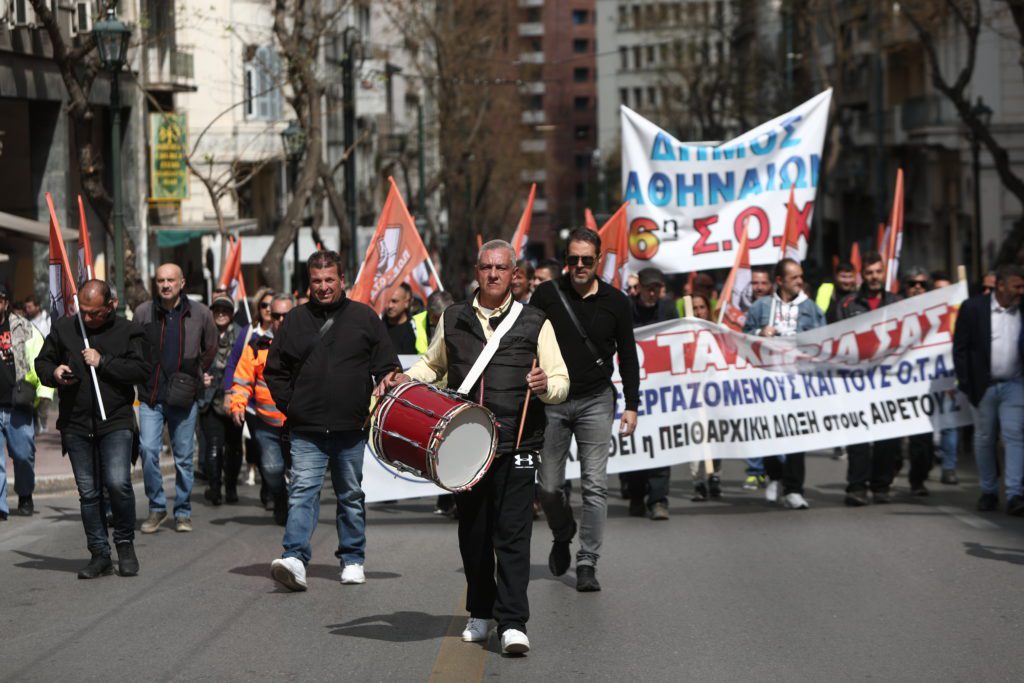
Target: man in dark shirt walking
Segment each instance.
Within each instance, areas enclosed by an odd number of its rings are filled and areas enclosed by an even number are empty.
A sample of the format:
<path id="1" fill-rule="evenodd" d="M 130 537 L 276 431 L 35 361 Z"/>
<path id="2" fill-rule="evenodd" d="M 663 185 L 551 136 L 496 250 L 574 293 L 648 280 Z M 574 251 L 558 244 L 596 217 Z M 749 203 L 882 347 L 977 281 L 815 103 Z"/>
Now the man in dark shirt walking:
<path id="1" fill-rule="evenodd" d="M 389 336 L 397 354 L 410 355 L 417 353 L 416 342 L 417 342 L 416 331 L 410 318 L 410 308 L 413 296 L 411 287 L 404 282 L 394 290 L 385 308 L 384 318 Z"/>
<path id="2" fill-rule="evenodd" d="M 555 576 L 565 574 L 571 562 L 570 546 L 577 527 L 563 487 L 571 437 L 575 437 L 581 466 L 583 509 L 580 532 L 580 547 L 577 553 L 577 591 L 584 592 L 600 590 L 595 568 L 600 552 L 607 513 L 607 464 L 610 438 L 617 400 L 611 380 L 614 355 L 618 353 L 625 405 L 620 424 L 620 434 L 629 435 L 635 430 L 639 400 L 639 366 L 633 332 L 631 306 L 627 296 L 596 277 L 601 239 L 592 230 L 576 229 L 569 236 L 566 260 L 569 275 L 538 285 L 530 304 L 544 311 L 554 328 L 570 377 L 569 397 L 564 403 L 547 406 L 547 424 L 539 476 L 542 504 L 555 540 L 549 558 L 549 568 Z M 586 336 L 580 333 L 572 315 L 578 320 Z"/>

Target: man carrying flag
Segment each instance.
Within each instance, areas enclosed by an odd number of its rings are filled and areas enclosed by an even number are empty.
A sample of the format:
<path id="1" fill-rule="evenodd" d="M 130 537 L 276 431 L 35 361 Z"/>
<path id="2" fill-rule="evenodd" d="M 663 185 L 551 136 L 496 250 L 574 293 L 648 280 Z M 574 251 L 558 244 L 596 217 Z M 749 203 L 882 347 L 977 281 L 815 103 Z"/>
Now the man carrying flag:
<path id="1" fill-rule="evenodd" d="M 81 195 L 78 195 L 78 202 L 80 223 L 79 230 L 78 273 L 78 281 L 79 287 L 88 280 L 94 278 L 93 261 L 93 257 L 84 206 Z"/>

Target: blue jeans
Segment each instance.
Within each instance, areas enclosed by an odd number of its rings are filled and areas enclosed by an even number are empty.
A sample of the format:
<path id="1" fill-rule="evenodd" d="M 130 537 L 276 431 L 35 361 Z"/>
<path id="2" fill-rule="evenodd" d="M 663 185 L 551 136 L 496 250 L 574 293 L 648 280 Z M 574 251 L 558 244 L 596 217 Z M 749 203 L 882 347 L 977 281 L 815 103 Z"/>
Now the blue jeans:
<path id="1" fill-rule="evenodd" d="M 261 474 L 273 498 L 286 494 L 284 471 L 285 467 L 281 439 L 283 430 L 266 424 L 257 418 L 253 436 L 259 444 Z"/>
<path id="2" fill-rule="evenodd" d="M 955 470 L 957 466 L 960 435 L 959 428 L 947 428 L 940 431 L 940 448 L 942 452 L 942 470 Z"/>
<path id="3" fill-rule="evenodd" d="M 997 434 L 1002 433 L 1005 459 L 1004 477 L 1007 499 L 1024 494 L 1022 483 L 1024 476 L 1024 379 L 1019 378 L 1008 381 L 995 382 L 987 389 L 978 405 L 974 407 L 974 447 L 982 494 L 998 494 L 998 468 L 996 460 L 996 446 Z"/>
<path id="4" fill-rule="evenodd" d="M 764 457 L 757 457 L 755 458 L 749 458 L 743 459 L 746 465 L 745 472 L 746 476 L 764 476 L 765 474 Z"/>
<path id="5" fill-rule="evenodd" d="M 100 504 L 102 489 L 106 488 L 106 500 L 112 513 L 114 526 L 113 539 L 115 544 L 132 542 L 134 538 L 135 514 L 135 499 L 130 474 L 132 450 L 134 436 L 131 430 L 123 429 L 98 437 L 65 433 L 61 442 L 70 460 L 79 494 L 82 519 L 89 550 L 109 556 L 110 548 L 107 538 L 108 531 L 105 514 Z"/>
<path id="6" fill-rule="evenodd" d="M 339 544 L 335 556 L 341 560 L 343 565 L 365 563 L 365 497 L 361 489 L 362 468 L 366 438 L 365 431 L 348 431 L 328 434 L 292 432 L 291 437 L 291 455 L 292 459 L 288 517 L 283 542 L 283 558 L 296 557 L 307 565 L 311 559 L 311 538 L 318 522 L 321 490 L 326 470 L 330 467 L 331 478 L 337 501 L 336 522 Z"/>
<path id="7" fill-rule="evenodd" d="M 159 403 L 152 407 L 142 402 L 140 408 L 140 448 L 143 465 L 144 483 L 150 512 L 166 512 L 167 506 L 159 463 L 159 455 L 161 451 L 163 427 L 166 421 L 171 437 L 171 443 L 176 472 L 176 481 L 174 511 L 174 518 L 189 518 L 191 514 L 190 496 L 193 485 L 193 470 L 194 438 L 198 411 L 196 402 L 189 409 L 174 407 Z"/>
<path id="8" fill-rule="evenodd" d="M 6 468 L 6 458 L 3 446 L 6 441 L 7 451 L 13 462 L 15 478 L 15 492 L 20 496 L 31 496 L 34 490 L 35 478 L 34 472 L 35 454 L 34 412 L 30 409 L 3 407 L 0 411 L 0 512 L 9 513 Z"/>

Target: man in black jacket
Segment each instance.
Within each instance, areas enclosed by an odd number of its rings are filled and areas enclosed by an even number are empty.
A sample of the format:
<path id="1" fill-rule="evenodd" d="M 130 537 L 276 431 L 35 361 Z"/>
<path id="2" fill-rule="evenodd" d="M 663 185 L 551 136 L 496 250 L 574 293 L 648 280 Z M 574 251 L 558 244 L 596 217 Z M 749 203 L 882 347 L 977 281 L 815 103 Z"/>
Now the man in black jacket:
<path id="1" fill-rule="evenodd" d="M 293 309 L 284 320 L 270 348 L 264 378 L 278 409 L 286 416 L 291 435 L 291 479 L 282 558 L 271 562 L 272 578 L 293 591 L 307 590 L 305 566 L 311 561 L 311 540 L 319 515 L 319 497 L 326 469 L 330 469 L 337 505 L 338 558 L 342 565 L 341 582 L 347 584 L 365 583 L 365 505 L 361 485 L 369 402 L 376 385 L 401 367 L 384 323 L 370 306 L 346 298 L 340 257 L 334 251 L 317 251 L 307 263 L 312 301 Z"/>
<path id="2" fill-rule="evenodd" d="M 102 507 L 102 488 L 106 489 L 113 517 L 113 540 L 119 557 L 119 572 L 124 577 L 138 574 L 139 564 L 134 551 L 135 501 L 130 475 L 131 457 L 136 437 L 135 422 L 132 407 L 135 397 L 134 384 L 146 381 L 152 369 L 145 347 L 144 333 L 139 325 L 114 315 L 110 288 L 100 280 L 89 280 L 80 291 L 80 309 L 91 348 L 85 347 L 78 321 L 72 316 L 57 320 L 35 363 L 36 371 L 44 385 L 58 388 L 59 400 L 58 430 L 72 466 L 80 498 L 81 513 L 91 560 L 77 575 L 83 580 L 112 573 L 105 513 Z M 89 367 L 95 368 L 106 417 L 101 418 Z"/>
<path id="3" fill-rule="evenodd" d="M 954 365 L 959 389 L 965 393 L 974 409 L 974 447 L 982 494 L 977 504 L 978 511 L 992 511 L 998 509 L 998 468 L 996 454 L 997 435 L 1001 433 L 1004 443 L 1005 470 L 1004 474 L 1008 514 L 1024 516 L 1024 382 L 1024 329 L 1019 308 L 1024 289 L 1024 270 L 1014 264 L 999 268 L 994 291 L 969 298 L 961 305 L 954 333 Z"/>
<path id="4" fill-rule="evenodd" d="M 847 445 L 848 460 L 847 487 L 844 501 L 847 506 L 862 506 L 868 504 L 867 491 L 871 489 L 872 501 L 877 504 L 890 503 L 890 487 L 895 475 L 897 462 L 901 455 L 901 439 L 889 439 L 876 442 Z M 901 300 L 899 296 L 885 290 L 885 268 L 881 255 L 870 252 L 863 257 L 863 284 L 858 290 L 843 297 L 839 303 L 837 319 L 843 320 L 857 316 Z"/>
<path id="5" fill-rule="evenodd" d="M 612 382 L 613 358 L 618 353 L 624 405 L 618 431 L 625 436 L 632 434 L 636 426 L 639 401 L 639 365 L 633 329 L 631 303 L 625 295 L 597 277 L 601 240 L 592 230 L 578 229 L 569 234 L 566 259 L 569 273 L 558 280 L 542 283 L 533 294 L 530 304 L 545 312 L 553 327 L 569 370 L 570 384 L 568 399 L 559 405 L 549 406 L 539 477 L 541 500 L 554 539 L 547 566 L 555 576 L 563 575 L 571 564 L 570 545 L 576 531 L 573 513 L 563 488 L 571 438 L 576 439 L 581 470 L 583 507 L 580 529 L 580 547 L 576 555 L 577 591 L 592 592 L 601 590 L 596 571 L 607 513 L 607 462 L 617 399 Z M 562 300 L 561 291 L 586 334 L 586 339 L 581 334 Z"/>

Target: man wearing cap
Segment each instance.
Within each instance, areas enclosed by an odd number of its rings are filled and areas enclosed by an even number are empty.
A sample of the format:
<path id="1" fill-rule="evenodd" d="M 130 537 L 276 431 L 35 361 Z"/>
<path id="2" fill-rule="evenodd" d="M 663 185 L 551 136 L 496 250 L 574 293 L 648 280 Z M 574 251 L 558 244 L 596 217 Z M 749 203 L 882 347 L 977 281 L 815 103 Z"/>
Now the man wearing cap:
<path id="1" fill-rule="evenodd" d="M 630 501 L 629 508 L 630 515 L 640 517 L 647 516 L 656 521 L 669 519 L 668 496 L 670 480 L 670 468 L 666 466 L 625 473 L 624 477 Z M 664 298 L 665 280 L 662 271 L 653 267 L 647 267 L 638 272 L 638 294 L 632 298 L 632 323 L 635 328 L 678 318 L 677 309 L 672 301 Z"/>
<path id="2" fill-rule="evenodd" d="M 4 442 L 14 464 L 15 488 L 18 495 L 18 514 L 28 516 L 33 515 L 34 467 L 35 457 L 34 408 L 36 393 L 40 383 L 34 369 L 33 364 L 43 345 L 43 337 L 28 320 L 9 311 L 10 301 L 8 290 L 0 284 L 0 522 L 8 519 L 6 459 L 3 453 Z"/>

